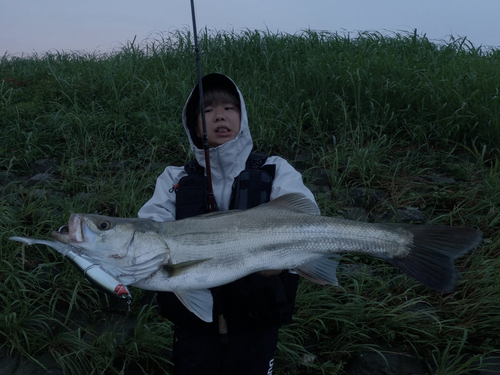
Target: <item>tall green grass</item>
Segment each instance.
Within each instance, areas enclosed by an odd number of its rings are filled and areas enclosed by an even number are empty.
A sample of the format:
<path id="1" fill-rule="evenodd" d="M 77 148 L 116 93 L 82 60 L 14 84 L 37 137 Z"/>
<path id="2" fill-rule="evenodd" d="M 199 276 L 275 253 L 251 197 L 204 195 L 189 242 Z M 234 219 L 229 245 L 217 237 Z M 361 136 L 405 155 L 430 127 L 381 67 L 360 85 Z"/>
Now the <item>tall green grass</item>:
<path id="1" fill-rule="evenodd" d="M 278 349 L 277 374 L 341 374 L 355 354 L 367 350 L 382 354 L 395 347 L 416 353 L 427 365 L 429 374 L 467 374 L 477 370 L 485 359 L 500 356 L 499 241 L 500 166 L 498 145 L 500 141 L 500 51 L 479 49 L 463 38 L 437 44 L 416 33 L 385 35 L 370 32 L 353 36 L 311 31 L 293 35 L 246 30 L 240 33 L 204 30 L 200 39 L 203 72 L 223 72 L 235 80 L 245 96 L 256 149 L 293 159 L 305 155 L 305 180 L 312 185 L 316 171 L 323 171 L 329 182 L 329 191 L 318 190 L 317 199 L 324 215 L 347 216 L 341 195 L 355 186 L 388 193 L 389 201 L 364 204 L 369 220 L 381 220 L 409 207 L 425 214 L 429 224 L 466 225 L 478 227 L 485 233 L 484 245 L 458 261 L 462 279 L 454 292 L 446 294 L 429 291 L 383 263 L 362 257 L 347 257 L 343 263 L 364 265 L 360 272 L 341 277 L 341 287 L 320 287 L 304 281 L 300 286 L 295 323 L 283 329 Z M 50 353 L 67 374 L 120 374 L 168 371 L 171 325 L 157 316 L 142 290 L 132 290 L 136 297 L 129 309 L 95 290 L 61 256 L 44 247 L 24 247 L 7 239 L 11 236 L 46 237 L 50 231 L 64 224 L 71 212 L 90 212 L 133 217 L 153 192 L 156 177 L 166 165 L 182 165 L 190 156 L 180 118 L 182 106 L 197 78 L 190 32 L 182 30 L 167 34 L 159 34 L 139 43 L 132 41 L 112 53 L 63 52 L 3 57 L 0 61 L 0 302 L 0 347 L 3 352 L 40 362 L 41 353 Z M 59 165 L 56 177 L 33 186 L 22 181 L 35 173 L 30 167 L 39 159 L 55 159 Z M 128 329 L 131 317 L 140 322 L 135 330 Z"/>

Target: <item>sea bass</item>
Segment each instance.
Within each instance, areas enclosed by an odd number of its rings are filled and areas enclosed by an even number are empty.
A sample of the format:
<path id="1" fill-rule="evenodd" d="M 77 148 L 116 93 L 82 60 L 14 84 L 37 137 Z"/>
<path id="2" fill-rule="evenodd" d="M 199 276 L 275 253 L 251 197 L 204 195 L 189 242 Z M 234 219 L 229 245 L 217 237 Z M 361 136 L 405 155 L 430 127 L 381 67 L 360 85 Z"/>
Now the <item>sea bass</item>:
<path id="1" fill-rule="evenodd" d="M 94 272 L 101 272 L 117 282 L 116 286 L 129 285 L 148 290 L 174 292 L 189 310 L 205 321 L 212 321 L 212 297 L 209 288 L 229 283 L 252 273 L 267 270 L 292 270 L 304 277 L 320 284 L 337 284 L 335 270 L 338 263 L 331 258 L 343 253 L 363 253 L 385 260 L 428 287 L 440 291 L 451 291 L 458 280 L 454 260 L 478 246 L 482 239 L 481 231 L 468 227 L 398 224 L 369 223 L 319 216 L 318 208 L 307 198 L 299 194 L 288 194 L 249 210 L 216 212 L 191 218 L 161 223 L 146 219 L 105 217 L 100 215 L 72 214 L 66 232 L 58 231 L 51 233 L 57 242 L 15 237 L 10 239 L 31 244 L 44 244 L 52 247 L 64 255 L 70 254 L 73 258 L 81 257 L 92 264 Z M 108 283 L 96 275 L 101 284 Z"/>

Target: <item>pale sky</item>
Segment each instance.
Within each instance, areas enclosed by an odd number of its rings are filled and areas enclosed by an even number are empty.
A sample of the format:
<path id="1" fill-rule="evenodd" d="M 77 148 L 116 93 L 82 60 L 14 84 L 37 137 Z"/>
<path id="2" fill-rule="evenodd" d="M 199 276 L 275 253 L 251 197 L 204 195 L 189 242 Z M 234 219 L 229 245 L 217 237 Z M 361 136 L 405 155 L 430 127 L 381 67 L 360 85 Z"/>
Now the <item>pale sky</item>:
<path id="1" fill-rule="evenodd" d="M 198 31 L 205 27 L 214 30 L 265 30 L 292 33 L 305 29 L 324 30 L 343 33 L 348 32 L 354 37 L 358 31 L 378 31 L 386 33 L 414 30 L 436 42 L 451 37 L 467 37 L 476 47 L 480 45 L 500 48 L 500 0 L 293 0 L 195 0 Z M 183 29 L 192 29 L 190 0 L 0 0 L 0 57 L 5 54 L 18 56 L 35 52 L 39 54 L 49 51 L 65 51 L 108 52 L 132 40 L 142 41 L 151 34 Z"/>

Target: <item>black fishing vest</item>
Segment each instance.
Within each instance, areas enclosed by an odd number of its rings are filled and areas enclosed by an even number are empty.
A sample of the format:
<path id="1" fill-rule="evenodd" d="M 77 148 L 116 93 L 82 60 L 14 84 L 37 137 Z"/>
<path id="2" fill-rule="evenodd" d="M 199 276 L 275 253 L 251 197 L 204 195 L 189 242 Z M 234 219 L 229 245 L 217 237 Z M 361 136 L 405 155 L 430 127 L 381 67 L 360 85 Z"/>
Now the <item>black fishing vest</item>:
<path id="1" fill-rule="evenodd" d="M 229 327 L 238 327 L 242 329 L 252 329 L 265 326 L 273 327 L 291 323 L 299 276 L 285 271 L 280 275 L 268 276 L 253 274 L 223 286 L 210 289 L 214 299 L 214 323 L 222 313 L 227 320 Z M 276 169 L 276 165 L 264 165 L 267 159 L 267 155 L 252 152 L 246 162 L 245 169 L 234 179 L 230 205 L 230 209 L 248 209 L 269 201 Z M 184 168 L 187 174 L 174 187 L 176 195 L 176 219 L 178 220 L 203 214 L 209 212 L 208 199 L 208 187 L 204 169 L 194 160 L 186 164 Z M 160 314 L 176 324 L 185 328 L 196 330 L 216 329 L 214 325 L 205 323 L 200 320 L 183 306 L 173 293 L 167 292 L 159 292 L 157 296 L 160 309 Z"/>
<path id="2" fill-rule="evenodd" d="M 229 209 L 248 209 L 269 201 L 276 168 L 274 164 L 268 165 L 264 165 L 267 159 L 267 155 L 256 153 L 252 153 L 246 161 L 245 168 L 235 179 L 233 183 L 231 199 Z M 196 160 L 192 160 L 183 167 L 188 176 L 182 177 L 174 187 L 176 195 L 176 220 L 197 216 L 209 212 L 208 199 L 208 186 L 207 179 L 204 168 L 200 166 Z"/>

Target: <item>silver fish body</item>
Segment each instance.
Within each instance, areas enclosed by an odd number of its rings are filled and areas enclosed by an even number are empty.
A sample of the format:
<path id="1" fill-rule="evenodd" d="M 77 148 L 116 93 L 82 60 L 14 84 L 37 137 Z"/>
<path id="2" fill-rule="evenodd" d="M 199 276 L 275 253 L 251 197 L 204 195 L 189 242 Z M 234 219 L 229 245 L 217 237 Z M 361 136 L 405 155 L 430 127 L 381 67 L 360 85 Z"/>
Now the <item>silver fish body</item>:
<path id="1" fill-rule="evenodd" d="M 152 290 L 185 290 L 222 285 L 254 272 L 277 269 L 289 269 L 300 270 L 301 266 L 315 260 L 331 257 L 344 252 L 366 253 L 374 256 L 391 258 L 397 256 L 403 256 L 409 251 L 407 246 L 412 240 L 411 234 L 397 227 L 386 227 L 307 214 L 286 208 L 270 205 L 257 209 L 245 211 L 213 214 L 195 219 L 189 219 L 162 224 L 160 234 L 169 250 L 171 264 L 180 264 L 205 259 L 190 270 L 196 274 L 184 273 L 165 279 L 165 274 L 159 273 L 139 285 L 144 288 L 148 288 L 148 284 L 153 285 Z"/>
<path id="2" fill-rule="evenodd" d="M 53 233 L 56 240 L 79 249 L 84 255 L 95 260 L 107 272 L 125 284 L 150 290 L 175 292 L 184 304 L 204 320 L 211 321 L 209 288 L 225 284 L 257 271 L 290 269 L 311 280 L 323 284 L 336 284 L 335 269 L 337 263 L 329 259 L 343 253 L 362 253 L 386 260 L 430 288 L 441 291 L 451 291 L 458 280 L 454 260 L 480 244 L 482 235 L 479 230 L 463 227 L 408 225 L 402 224 L 373 224 L 319 216 L 315 205 L 301 195 L 289 194 L 249 210 L 218 212 L 187 219 L 162 223 L 141 219 L 112 218 L 96 215 L 73 214 L 69 220 L 69 234 Z"/>

